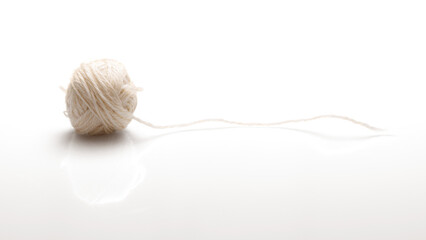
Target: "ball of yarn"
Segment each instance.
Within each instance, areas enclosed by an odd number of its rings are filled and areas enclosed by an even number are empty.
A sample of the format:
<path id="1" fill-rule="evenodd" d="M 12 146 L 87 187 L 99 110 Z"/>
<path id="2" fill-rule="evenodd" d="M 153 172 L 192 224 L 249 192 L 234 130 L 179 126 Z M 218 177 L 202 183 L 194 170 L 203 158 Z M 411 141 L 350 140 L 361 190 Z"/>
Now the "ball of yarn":
<path id="1" fill-rule="evenodd" d="M 137 89 L 130 79 L 124 65 L 117 61 L 108 59 L 103 59 L 86 63 L 82 63 L 79 68 L 75 70 L 66 93 L 66 102 L 67 114 L 73 126 L 78 134 L 98 135 L 103 134 L 109 134 L 117 130 L 121 130 L 127 127 L 127 126 L 133 118 L 133 114 L 137 105 Z"/>

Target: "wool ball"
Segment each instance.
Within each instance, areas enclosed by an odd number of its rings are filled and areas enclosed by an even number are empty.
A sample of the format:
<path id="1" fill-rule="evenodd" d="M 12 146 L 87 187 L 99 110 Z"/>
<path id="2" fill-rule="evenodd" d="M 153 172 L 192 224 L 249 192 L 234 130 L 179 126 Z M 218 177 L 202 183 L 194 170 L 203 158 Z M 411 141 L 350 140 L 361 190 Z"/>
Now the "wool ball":
<path id="1" fill-rule="evenodd" d="M 78 134 L 98 135 L 105 134 L 109 134 L 115 131 L 125 129 L 133 118 L 133 114 L 137 105 L 137 92 L 138 88 L 132 83 L 123 64 L 117 61 L 108 59 L 103 59 L 86 63 L 82 63 L 75 71 L 66 92 L 66 113 L 70 120 L 72 125 Z"/>

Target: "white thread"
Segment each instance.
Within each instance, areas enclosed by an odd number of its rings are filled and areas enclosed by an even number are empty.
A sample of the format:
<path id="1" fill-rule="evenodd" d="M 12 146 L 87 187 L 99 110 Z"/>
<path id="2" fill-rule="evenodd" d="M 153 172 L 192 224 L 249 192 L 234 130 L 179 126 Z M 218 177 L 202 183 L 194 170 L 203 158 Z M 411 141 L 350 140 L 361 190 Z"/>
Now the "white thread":
<path id="1" fill-rule="evenodd" d="M 79 68 L 75 70 L 66 93 L 66 99 L 67 113 L 72 125 L 78 134 L 87 134 L 91 135 L 104 134 L 108 134 L 126 128 L 133 117 L 133 113 L 136 108 L 137 102 L 136 92 L 141 89 L 136 88 L 128 76 L 127 72 L 122 64 L 114 60 L 105 59 L 81 64 Z"/>
<path id="2" fill-rule="evenodd" d="M 358 121 L 348 117 L 336 115 L 321 115 L 309 118 L 296 119 L 267 123 L 243 122 L 232 121 L 224 119 L 207 119 L 199 120 L 192 122 L 179 124 L 169 125 L 158 126 L 146 121 L 140 119 L 134 116 L 133 119 L 139 122 L 152 128 L 162 129 L 173 128 L 186 127 L 202 123 L 211 122 L 221 122 L 229 124 L 244 126 L 258 126 L 256 127 L 276 126 L 290 123 L 294 123 L 310 121 L 319 119 L 324 118 L 334 118 L 344 120 L 362 126 L 371 130 L 377 131 L 381 131 L 382 129 L 377 128 L 370 125 L 366 123 Z"/>
<path id="3" fill-rule="evenodd" d="M 66 102 L 67 110 L 64 114 L 69 117 L 72 125 L 78 134 L 87 134 L 91 135 L 106 134 L 126 128 L 132 119 L 152 128 L 163 129 L 185 127 L 208 122 L 219 122 L 236 125 L 247 126 L 275 126 L 290 123 L 304 122 L 324 118 L 332 118 L 344 120 L 364 127 L 376 131 L 381 130 L 366 123 L 358 121 L 348 117 L 336 115 L 321 115 L 310 118 L 298 119 L 267 123 L 243 122 L 232 121 L 224 119 L 205 119 L 187 123 L 159 126 L 135 117 L 132 113 L 136 110 L 137 100 L 136 92 L 143 90 L 137 87 L 131 82 L 124 65 L 114 60 L 107 59 L 103 59 L 81 64 L 79 68 L 75 70 L 67 89 L 61 88 L 66 94 Z"/>

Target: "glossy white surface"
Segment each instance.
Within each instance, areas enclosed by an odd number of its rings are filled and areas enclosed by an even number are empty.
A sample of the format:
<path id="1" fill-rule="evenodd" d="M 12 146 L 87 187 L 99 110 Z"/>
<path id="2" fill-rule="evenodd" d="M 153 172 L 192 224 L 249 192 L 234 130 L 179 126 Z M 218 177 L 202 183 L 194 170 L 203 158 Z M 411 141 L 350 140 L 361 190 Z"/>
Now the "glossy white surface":
<path id="1" fill-rule="evenodd" d="M 56 133 L 55 138 L 35 144 L 19 157 L 6 159 L 6 168 L 2 167 L 2 205 L 2 236 L 14 239 L 94 239 L 176 239 L 221 238 L 254 239 L 266 238 L 315 239 L 405 238 L 418 239 L 425 235 L 425 167 L 424 136 L 401 134 L 395 136 L 331 137 L 309 132 L 280 128 L 265 129 L 229 128 L 223 129 L 178 132 L 162 136 L 143 138 L 129 131 L 109 136 L 91 138 L 79 137 L 68 131 Z"/>
<path id="2" fill-rule="evenodd" d="M 0 3 L 2 93 L 0 97 L 1 110 L 0 193 L 0 239 L 14 240 L 79 239 L 186 239 L 270 239 L 343 240 L 357 239 L 415 240 L 426 239 L 426 134 L 424 105 L 426 40 L 426 8 L 422 1 L 373 1 L 344 2 L 340 1 L 302 1 L 291 3 L 280 1 L 202 1 L 109 2 L 78 1 L 67 4 L 50 1 Z M 135 114 L 139 117 L 158 124 L 180 123 L 208 117 L 220 117 L 240 121 L 276 121 L 331 113 L 350 116 L 388 131 L 374 132 L 352 124 L 332 119 L 267 128 L 230 127 L 222 124 L 206 124 L 178 130 L 153 130 L 134 122 L 124 131 L 110 136 L 86 137 L 74 135 L 68 119 L 61 113 L 65 110 L 64 95 L 57 86 L 65 86 L 74 68 L 82 61 L 104 57 L 116 58 L 124 63 L 133 81 L 145 89 L 139 96 L 139 104 Z"/>

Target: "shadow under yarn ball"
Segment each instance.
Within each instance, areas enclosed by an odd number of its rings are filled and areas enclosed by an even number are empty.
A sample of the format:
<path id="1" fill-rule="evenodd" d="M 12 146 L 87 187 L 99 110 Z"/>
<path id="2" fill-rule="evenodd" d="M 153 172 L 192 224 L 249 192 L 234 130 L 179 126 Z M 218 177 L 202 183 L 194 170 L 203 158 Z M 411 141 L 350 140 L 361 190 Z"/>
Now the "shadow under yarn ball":
<path id="1" fill-rule="evenodd" d="M 94 135 L 107 134 L 126 128 L 132 119 L 137 105 L 137 94 L 138 89 L 131 81 L 123 64 L 117 61 L 108 59 L 103 59 L 86 63 L 82 63 L 75 71 L 66 92 L 66 113 L 77 133 L 82 134 Z"/>

